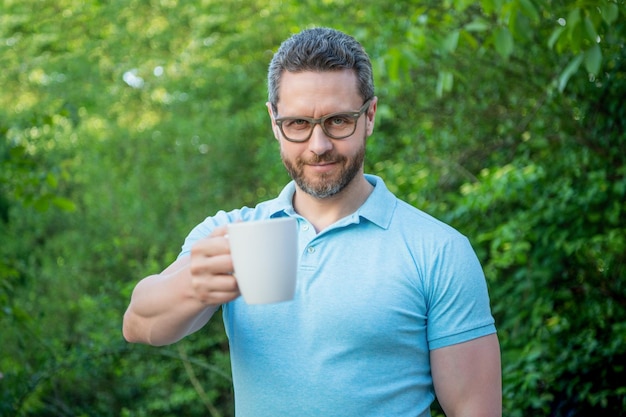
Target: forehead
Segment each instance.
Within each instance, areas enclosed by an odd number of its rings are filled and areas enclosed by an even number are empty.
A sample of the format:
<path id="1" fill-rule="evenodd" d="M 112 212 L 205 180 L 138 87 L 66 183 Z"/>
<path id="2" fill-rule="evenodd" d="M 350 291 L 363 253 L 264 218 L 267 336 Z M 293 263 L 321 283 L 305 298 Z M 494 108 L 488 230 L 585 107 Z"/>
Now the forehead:
<path id="1" fill-rule="evenodd" d="M 362 100 L 359 93 L 357 74 L 352 70 L 339 70 L 319 72 L 312 71 L 296 72 L 284 72 L 281 77 L 278 106 L 291 108 L 296 107 L 313 108 L 338 106 L 342 109 L 360 106 Z"/>

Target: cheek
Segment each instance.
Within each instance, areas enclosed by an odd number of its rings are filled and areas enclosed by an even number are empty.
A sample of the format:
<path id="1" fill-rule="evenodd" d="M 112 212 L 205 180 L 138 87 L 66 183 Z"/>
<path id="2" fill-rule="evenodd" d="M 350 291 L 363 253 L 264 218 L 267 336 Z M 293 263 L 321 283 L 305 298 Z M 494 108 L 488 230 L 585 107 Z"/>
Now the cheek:
<path id="1" fill-rule="evenodd" d="M 293 158 L 294 150 L 290 147 L 290 143 L 284 140 L 281 140 L 280 137 L 276 137 L 279 144 L 280 153 L 282 158 L 285 159 L 285 158 L 289 159 Z"/>
<path id="2" fill-rule="evenodd" d="M 287 160 L 295 162 L 302 160 L 307 152 L 307 146 L 302 144 L 295 144 L 287 141 L 283 139 L 278 140 L 280 149 L 280 155 L 283 160 Z"/>

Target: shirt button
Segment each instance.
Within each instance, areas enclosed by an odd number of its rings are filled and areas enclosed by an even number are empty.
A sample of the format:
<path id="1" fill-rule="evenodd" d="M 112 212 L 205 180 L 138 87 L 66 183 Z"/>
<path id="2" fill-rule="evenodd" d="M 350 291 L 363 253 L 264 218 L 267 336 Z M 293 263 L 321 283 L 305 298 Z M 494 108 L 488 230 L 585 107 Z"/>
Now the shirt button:
<path id="1" fill-rule="evenodd" d="M 310 246 L 307 248 L 307 252 L 310 254 L 312 254 L 317 250 L 314 247 Z"/>
<path id="2" fill-rule="evenodd" d="M 308 231 L 309 230 L 309 226 L 308 224 L 304 224 L 302 227 L 303 232 L 304 231 Z"/>

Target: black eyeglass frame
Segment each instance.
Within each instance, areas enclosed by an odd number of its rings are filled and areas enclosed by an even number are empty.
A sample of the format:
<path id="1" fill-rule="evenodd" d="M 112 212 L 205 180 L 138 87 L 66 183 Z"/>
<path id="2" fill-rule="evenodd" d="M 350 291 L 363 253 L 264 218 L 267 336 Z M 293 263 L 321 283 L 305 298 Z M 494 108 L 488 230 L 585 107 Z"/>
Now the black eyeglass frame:
<path id="1" fill-rule="evenodd" d="M 288 141 L 296 143 L 300 143 L 308 141 L 312 135 L 316 124 L 320 125 L 324 133 L 329 137 L 333 139 L 344 139 L 354 134 L 356 130 L 357 122 L 361 115 L 367 111 L 373 99 L 368 99 L 358 111 L 345 111 L 328 114 L 319 118 L 301 117 L 302 116 L 290 117 L 275 117 L 274 120 L 278 126 L 284 138 Z M 326 129 L 324 122 L 329 119 L 338 116 L 343 116 L 354 120 L 354 130 L 349 134 L 338 136 L 330 134 Z M 283 122 L 289 121 L 293 121 L 296 120 L 302 120 L 308 122 L 311 126 L 309 133 L 306 138 L 300 139 L 293 139 L 287 136 L 283 130 Z"/>

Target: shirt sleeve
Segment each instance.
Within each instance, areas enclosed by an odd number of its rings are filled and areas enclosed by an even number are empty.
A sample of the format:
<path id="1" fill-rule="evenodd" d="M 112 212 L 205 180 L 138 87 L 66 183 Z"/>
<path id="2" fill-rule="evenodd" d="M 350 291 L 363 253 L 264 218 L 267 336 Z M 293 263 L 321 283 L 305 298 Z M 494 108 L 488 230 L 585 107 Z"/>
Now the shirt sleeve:
<path id="1" fill-rule="evenodd" d="M 477 257 L 467 238 L 461 235 L 449 237 L 437 252 L 430 267 L 428 294 L 427 336 L 430 349 L 435 349 L 467 341 L 496 332 L 494 319 L 491 313 L 488 291 L 484 273 Z"/>
<path id="2" fill-rule="evenodd" d="M 237 221 L 241 219 L 240 210 L 235 210 L 230 212 L 220 211 L 213 216 L 207 218 L 202 222 L 193 228 L 186 238 L 179 254 L 178 258 L 190 254 L 191 249 L 196 242 L 209 236 L 215 228 L 230 223 Z"/>

